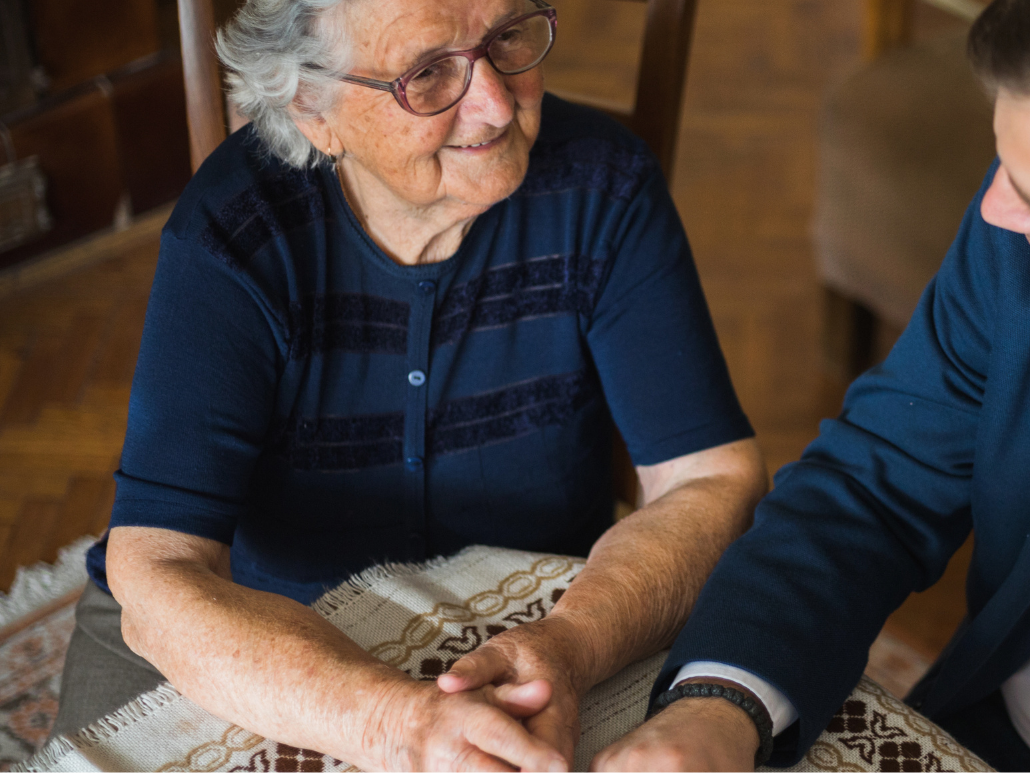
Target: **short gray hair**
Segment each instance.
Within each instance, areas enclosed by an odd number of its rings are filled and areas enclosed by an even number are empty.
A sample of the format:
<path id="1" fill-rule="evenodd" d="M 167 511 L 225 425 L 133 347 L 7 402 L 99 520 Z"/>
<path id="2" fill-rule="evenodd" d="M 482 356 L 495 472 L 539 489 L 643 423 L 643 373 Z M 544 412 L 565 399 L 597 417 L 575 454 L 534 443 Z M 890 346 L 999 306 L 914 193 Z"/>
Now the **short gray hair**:
<path id="1" fill-rule="evenodd" d="M 346 56 L 348 49 L 343 34 L 341 14 L 332 10 L 347 0 L 248 0 L 235 17 L 217 33 L 216 50 L 226 68 L 229 96 L 241 114 L 252 121 L 259 136 L 273 154 L 289 165 L 300 168 L 314 165 L 325 158 L 321 149 L 316 149 L 297 127 L 291 115 L 290 107 L 301 115 L 315 116 L 333 108 L 339 84 L 330 73 L 347 70 Z"/>

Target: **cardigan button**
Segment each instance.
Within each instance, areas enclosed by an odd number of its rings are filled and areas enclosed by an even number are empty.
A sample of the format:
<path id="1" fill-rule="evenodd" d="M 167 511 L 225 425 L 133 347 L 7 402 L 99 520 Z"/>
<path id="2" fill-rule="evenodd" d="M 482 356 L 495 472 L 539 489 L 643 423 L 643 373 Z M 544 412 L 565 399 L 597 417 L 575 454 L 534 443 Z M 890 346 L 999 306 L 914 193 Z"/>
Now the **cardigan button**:
<path id="1" fill-rule="evenodd" d="M 413 386 L 418 387 L 424 384 L 427 377 L 423 370 L 414 370 L 408 373 L 407 380 Z"/>
<path id="2" fill-rule="evenodd" d="M 411 456 L 406 459 L 406 466 L 409 470 L 414 471 L 421 470 L 423 466 L 423 459 L 418 456 Z"/>
<path id="3" fill-rule="evenodd" d="M 418 287 L 424 295 L 430 295 L 434 293 L 436 288 L 436 284 L 431 281 L 423 281 L 418 283 Z"/>

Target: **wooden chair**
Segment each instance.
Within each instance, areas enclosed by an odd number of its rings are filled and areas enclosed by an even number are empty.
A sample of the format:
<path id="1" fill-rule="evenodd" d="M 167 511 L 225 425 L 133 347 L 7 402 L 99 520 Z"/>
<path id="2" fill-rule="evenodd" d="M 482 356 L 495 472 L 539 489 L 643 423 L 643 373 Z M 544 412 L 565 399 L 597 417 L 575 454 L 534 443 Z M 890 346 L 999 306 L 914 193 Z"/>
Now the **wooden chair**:
<path id="1" fill-rule="evenodd" d="M 877 337 L 889 339 L 905 326 L 925 285 L 940 266 L 971 198 L 976 193 L 994 155 L 991 105 L 972 74 L 965 57 L 965 29 L 913 42 L 914 0 L 867 0 L 866 63 L 832 92 L 825 103 L 820 135 L 820 180 L 816 203 L 815 248 L 825 297 L 824 360 L 830 373 L 848 382 L 874 363 Z M 970 22 L 984 6 L 974 0 L 933 0 L 932 4 Z"/>
<path id="2" fill-rule="evenodd" d="M 632 110 L 624 113 L 609 108 L 604 110 L 646 141 L 658 158 L 667 180 L 671 180 L 697 0 L 628 0 L 647 3 L 647 14 L 642 44 L 636 100 Z M 217 14 L 211 0 L 178 0 L 180 29 L 192 165 L 194 171 L 227 135 L 227 118 L 218 64 L 213 45 Z M 632 507 L 638 503 L 640 493 L 635 470 L 621 438 L 617 438 L 614 450 L 615 487 L 618 498 Z"/>
<path id="3" fill-rule="evenodd" d="M 215 11 L 212 0 L 178 0 L 178 13 L 190 143 L 191 163 L 194 173 L 206 158 L 227 136 L 226 112 L 218 60 L 214 48 L 214 40 L 216 28 Z"/>

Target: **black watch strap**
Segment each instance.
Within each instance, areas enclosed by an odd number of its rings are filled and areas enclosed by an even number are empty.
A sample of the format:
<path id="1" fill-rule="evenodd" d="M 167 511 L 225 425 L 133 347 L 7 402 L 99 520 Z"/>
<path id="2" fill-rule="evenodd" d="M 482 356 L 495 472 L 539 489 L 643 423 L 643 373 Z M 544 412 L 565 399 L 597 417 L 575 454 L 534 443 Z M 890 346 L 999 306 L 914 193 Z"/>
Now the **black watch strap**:
<path id="1" fill-rule="evenodd" d="M 747 713 L 754 723 L 759 736 L 760 744 L 755 756 L 755 767 L 762 765 L 770 758 L 773 750 L 773 725 L 768 710 L 761 702 L 755 700 L 740 690 L 714 683 L 682 683 L 658 695 L 649 716 L 653 716 L 674 702 L 683 698 L 716 697 L 730 701 Z"/>

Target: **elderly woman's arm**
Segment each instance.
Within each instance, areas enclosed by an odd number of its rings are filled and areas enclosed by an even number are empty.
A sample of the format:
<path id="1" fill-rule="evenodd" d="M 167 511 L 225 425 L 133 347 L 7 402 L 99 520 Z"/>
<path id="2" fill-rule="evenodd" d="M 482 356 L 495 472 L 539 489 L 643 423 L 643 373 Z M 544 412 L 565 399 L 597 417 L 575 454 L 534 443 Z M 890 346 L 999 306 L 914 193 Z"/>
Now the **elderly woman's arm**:
<path id="1" fill-rule="evenodd" d="M 108 549 L 108 575 L 111 589 L 122 606 L 122 631 L 128 646 L 155 665 L 179 691 L 213 713 L 260 734 L 293 745 L 327 753 L 367 769 L 426 770 L 509 770 L 500 760 L 531 770 L 564 769 L 556 751 L 529 735 L 514 717 L 538 710 L 551 697 L 546 685 L 538 683 L 515 690 L 506 687 L 448 696 L 431 683 L 421 683 L 373 658 L 312 610 L 292 600 L 234 584 L 229 578 L 229 546 L 207 539 L 150 527 L 113 528 Z"/>
<path id="2" fill-rule="evenodd" d="M 768 486 L 762 456 L 754 439 L 745 439 L 639 469 L 646 505 L 608 530 L 594 545 L 586 566 L 546 619 L 506 631 L 460 661 L 437 681 L 446 692 L 479 688 L 488 684 L 522 684 L 541 678 L 551 680 L 555 692 L 547 709 L 524 722 L 535 735 L 560 749 L 570 762 L 578 731 L 578 704 L 585 691 L 629 664 L 667 647 L 683 625 L 705 581 L 727 546 L 750 526 L 754 508 Z"/>

